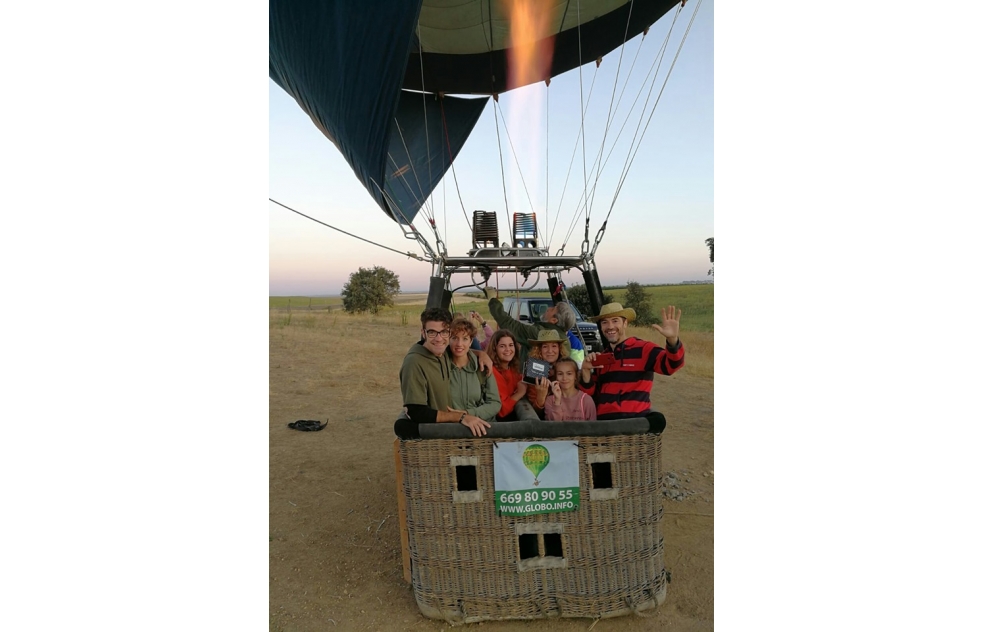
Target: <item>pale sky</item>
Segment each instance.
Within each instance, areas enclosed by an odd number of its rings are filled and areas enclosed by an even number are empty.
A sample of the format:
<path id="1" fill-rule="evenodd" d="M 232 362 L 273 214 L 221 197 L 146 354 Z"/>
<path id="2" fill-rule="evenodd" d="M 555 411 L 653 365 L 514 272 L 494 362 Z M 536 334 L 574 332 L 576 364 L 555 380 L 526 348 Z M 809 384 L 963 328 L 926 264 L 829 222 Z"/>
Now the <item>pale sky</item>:
<path id="1" fill-rule="evenodd" d="M 653 284 L 708 279 L 709 259 L 704 240 L 714 235 L 713 142 L 713 1 L 703 0 L 615 203 L 595 260 L 603 285 L 622 284 L 630 280 Z M 543 234 L 553 235 L 548 242 L 554 255 L 569 232 L 577 204 L 584 191 L 583 141 L 576 142 L 580 127 L 581 72 L 575 69 L 553 79 L 548 90 L 548 172 L 546 168 L 546 87 L 541 83 L 502 94 L 499 103 L 499 128 L 506 172 L 503 181 L 492 100 L 453 165 L 468 219 L 476 209 L 497 211 L 501 241 L 509 241 L 504 189 L 510 213 L 530 211 L 530 197 Z M 332 143 L 320 133 L 291 97 L 269 80 L 269 197 L 319 220 L 401 252 L 423 253 L 417 242 L 405 238 L 399 226 L 383 214 Z M 592 166 L 603 142 L 605 158 L 613 145 L 613 154 L 599 178 L 591 210 L 590 247 L 611 206 L 633 135 L 641 133 L 697 3 L 689 2 L 676 21 L 639 131 L 638 122 L 651 82 L 644 82 L 668 33 L 674 10 L 656 23 L 642 42 L 640 35 L 605 57 L 598 72 L 594 63 L 582 67 L 582 98 L 585 103 L 596 73 L 596 82 L 584 119 L 588 187 L 593 188 Z M 383 266 L 398 273 L 403 290 L 426 290 L 431 265 L 366 243 L 324 227 L 269 202 L 269 295 L 337 295 L 349 274 L 360 267 Z M 428 201 L 450 255 L 463 255 L 471 246 L 470 233 L 451 171 L 447 173 Z M 582 212 L 572 227 L 565 254 L 578 253 L 585 234 Z M 603 140 L 616 75 L 618 88 L 611 128 Z M 528 195 L 516 170 L 505 127 L 518 154 Z M 569 285 L 581 281 L 578 270 L 563 275 Z M 628 122 L 615 146 L 613 141 L 626 117 Z M 453 286 L 467 284 L 464 276 L 456 276 Z M 423 235 L 434 245 L 433 232 L 426 230 Z M 640 93 L 635 110 L 627 117 L 632 103 Z M 501 287 L 516 284 L 499 280 Z"/>

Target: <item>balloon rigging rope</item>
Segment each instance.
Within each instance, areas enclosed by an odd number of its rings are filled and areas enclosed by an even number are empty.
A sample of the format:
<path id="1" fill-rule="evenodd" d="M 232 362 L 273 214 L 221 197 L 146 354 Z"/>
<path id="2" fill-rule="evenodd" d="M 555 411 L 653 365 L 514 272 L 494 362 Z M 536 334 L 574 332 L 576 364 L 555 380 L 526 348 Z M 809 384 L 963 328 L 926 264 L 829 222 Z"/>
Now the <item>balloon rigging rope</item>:
<path id="1" fill-rule="evenodd" d="M 344 234 L 384 249 L 422 261 L 426 260 L 414 253 L 400 251 L 353 234 L 328 224 L 285 205 L 269 197 L 269 201 L 310 220 Z"/>
<path id="2" fill-rule="evenodd" d="M 428 120 L 426 104 L 425 79 L 423 60 L 423 49 L 420 29 L 417 23 L 417 40 L 419 45 L 421 93 L 421 97 L 423 101 L 424 127 L 426 132 L 427 152 L 427 162 L 429 182 L 433 182 L 432 175 L 432 161 L 429 141 Z M 453 165 L 453 157 L 450 149 L 449 134 L 446 132 L 447 128 L 444 107 L 442 97 L 440 103 L 441 117 L 443 121 L 443 128 L 447 138 L 448 148 L 448 155 L 451 161 L 451 168 Z M 443 213 L 445 234 L 449 234 L 447 224 L 447 220 L 445 187 L 446 181 L 441 177 L 443 181 L 443 198 L 444 206 Z M 463 206 L 463 202 L 461 197 L 462 212 L 467 220 L 466 211 Z M 458 197 L 460 197 L 459 184 L 457 187 Z M 454 178 L 456 184 L 456 176 L 454 171 Z M 471 223 L 467 221 L 469 228 Z"/>
<path id="3" fill-rule="evenodd" d="M 646 132 L 669 79 L 693 24 L 703 0 L 698 1 L 671 63 L 654 104 L 639 138 L 636 147 L 632 140 L 632 146 L 634 153 L 629 155 L 629 159 L 626 163 L 609 210 L 607 216 L 608 219 L 621 190 L 638 151 L 640 147 L 640 142 L 643 138 Z M 680 5 L 679 13 L 682 7 Z M 654 87 L 654 81 L 651 86 Z"/>
<path id="4" fill-rule="evenodd" d="M 531 199 L 524 177 L 519 160 L 510 136 L 505 117 L 502 114 L 502 125 L 504 129 L 516 166 L 528 200 L 530 205 L 530 208 L 534 210 L 534 206 Z"/>
<path id="5" fill-rule="evenodd" d="M 438 231 L 433 210 L 426 205 L 426 199 L 420 201 L 410 185 L 408 188 L 412 194 L 421 211 L 423 211 L 424 217 L 428 220 L 427 223 L 431 228 L 438 243 L 442 241 Z M 419 181 L 413 161 L 404 138 L 402 130 L 397 119 L 393 119 L 400 137 L 403 147 L 409 159 L 409 165 L 420 191 L 423 189 Z M 390 153 L 389 157 L 395 167 L 397 166 Z M 404 173 L 401 178 L 405 179 Z"/>
<path id="6" fill-rule="evenodd" d="M 416 193 L 406 179 L 404 174 L 397 177 L 407 182 L 406 183 L 406 187 L 413 196 L 416 202 L 419 206 L 419 210 L 427 220 L 432 219 L 432 212 L 424 206 L 424 205 L 419 199 Z M 398 165 L 390 152 L 387 156 L 394 167 L 398 168 Z M 410 164 L 412 164 L 412 160 L 410 156 Z M 400 208 L 400 213 L 402 216 L 402 211 Z M 418 180 L 417 181 L 417 185 L 419 185 Z"/>
<path id="7" fill-rule="evenodd" d="M 654 71 L 657 77 L 656 65 L 660 69 L 660 62 L 663 56 L 672 32 L 671 26 L 658 52 L 653 60 L 645 79 L 642 83 L 623 121 L 606 157 L 600 165 L 601 154 L 597 155 L 591 170 L 591 176 L 599 166 L 591 195 L 595 195 L 596 188 L 598 187 L 599 177 L 606 167 L 621 136 L 628 123 L 646 84 Z M 615 113 L 620 111 L 620 106 L 637 62 L 645 38 L 644 36 L 636 52 L 620 95 L 614 108 Z M 577 210 L 571 222 L 563 243 L 563 250 L 570 238 L 583 211 L 584 199 L 582 195 L 577 203 Z M 640 118 L 643 118 L 643 111 L 647 105 L 647 99 L 639 119 L 638 126 L 640 126 Z M 605 138 L 609 131 L 609 122 L 605 132 Z M 673 27 L 678 14 L 673 18 Z M 608 211 L 608 219 L 610 214 Z"/>
<path id="8" fill-rule="evenodd" d="M 444 135 L 447 142 L 447 151 L 450 158 L 450 165 L 462 211 L 468 226 L 469 230 L 473 230 L 471 224 L 466 212 L 466 208 L 463 201 L 455 171 L 454 164 L 454 157 L 452 153 L 449 137 L 449 133 L 446 121 L 445 112 L 443 105 L 443 101 L 441 99 L 441 115 L 443 123 Z M 445 193 L 444 195 L 444 203 L 446 200 Z M 444 214 L 446 223 L 446 211 Z M 446 225 L 445 226 L 445 232 L 447 232 Z M 443 178 L 444 184 L 446 180 Z"/>
<path id="9" fill-rule="evenodd" d="M 426 104 L 425 81 L 425 76 L 423 70 L 423 50 L 420 31 L 417 22 L 417 41 L 419 46 L 421 93 L 421 97 L 423 106 L 424 122 L 424 128 L 426 137 L 427 161 L 428 174 L 429 178 L 428 182 L 433 183 L 431 161 L 431 155 L 429 139 L 428 120 Z M 445 225 L 445 233 L 447 232 L 446 223 Z M 441 103 L 441 112 L 442 110 L 442 101 Z"/>
<path id="10" fill-rule="evenodd" d="M 409 160 L 409 165 L 419 191 L 423 190 L 416 171 L 411 154 L 405 141 L 401 127 L 397 119 L 394 118 L 393 121 L 399 134 L 404 149 Z M 439 235 L 434 222 L 434 215 L 432 209 L 426 207 L 425 200 L 420 200 L 410 185 L 408 188 L 413 195 L 414 199 L 424 213 L 424 217 L 428 219 L 435 236 L 439 239 Z M 399 167 L 390 153 L 389 158 L 392 162 L 394 166 Z M 405 174 L 398 176 L 406 181 Z"/>
<path id="11" fill-rule="evenodd" d="M 583 100 L 582 61 L 581 29 L 580 14 L 580 0 L 577 0 L 577 27 L 579 70 L 579 86 L 581 113 L 581 134 L 583 175 L 584 191 L 584 198 L 587 194 L 588 180 L 586 170 L 585 130 L 584 132 L 585 120 L 585 112 Z M 594 76 L 596 78 L 596 71 Z"/>
<path id="12" fill-rule="evenodd" d="M 627 171 L 629 167 L 631 152 L 634 151 L 636 156 L 636 146 L 640 149 L 640 140 L 638 136 L 642 121 L 653 91 L 655 86 L 655 83 L 661 68 L 665 53 L 679 15 L 681 11 L 681 5 L 673 17 L 673 20 L 668 31 L 657 56 L 653 61 L 652 66 L 649 70 L 644 83 L 647 83 L 648 77 L 652 77 L 652 83 L 648 90 L 637 125 L 625 158 L 625 164 L 622 168 L 622 170 L 617 190 L 617 194 L 626 179 Z M 640 90 L 632 106 L 631 111 L 633 112 L 634 107 L 640 97 L 641 92 Z M 605 220 L 610 216 L 616 196 L 615 196 Z M 667 80 L 667 76 L 662 82 L 662 91 Z M 657 98 L 656 102 L 652 109 L 651 113 L 652 115 L 657 104 Z M 606 159 L 602 168 L 606 167 L 606 163 L 610 156 Z M 615 144 L 623 130 L 623 125 L 622 130 L 618 134 Z"/>
<path id="13" fill-rule="evenodd" d="M 614 108 L 614 102 L 617 89 L 617 83 L 627 41 L 634 0 L 631 0 L 622 43 L 613 85 L 607 119 L 601 144 L 598 159 L 603 155 L 604 148 L 610 127 Z M 597 169 L 592 192 L 589 201 L 584 203 L 586 220 L 589 221 L 590 214 L 595 196 L 601 170 Z"/>
<path id="14" fill-rule="evenodd" d="M 591 171 L 591 176 L 598 167 L 597 181 L 610 159 L 641 95 L 644 91 L 644 87 L 652 76 L 652 71 L 657 76 L 656 67 L 660 69 L 660 63 L 666 49 L 672 31 L 671 27 L 652 63 L 624 119 L 607 155 L 603 160 L 603 164 L 599 164 L 601 157 L 598 153 Z M 577 203 L 577 210 L 571 222 L 563 242 L 563 249 L 570 238 L 578 220 L 583 211 L 584 200 L 582 196 Z M 619 111 L 621 103 L 641 50 L 641 46 L 639 46 L 616 104 L 614 109 L 615 113 Z M 640 120 L 643 116 L 643 112 L 647 104 L 647 100 L 639 118 L 638 126 L 640 126 Z M 595 181 L 594 189 L 598 186 Z"/>
<path id="15" fill-rule="evenodd" d="M 499 127 L 498 122 L 498 105 L 496 99 L 494 102 L 494 115 L 497 140 L 497 144 L 499 151 L 499 162 L 501 171 L 502 185 L 505 206 L 506 216 L 510 215 L 508 204 L 507 192 L 505 178 L 503 163 L 503 153 L 501 148 Z"/>
<path id="16" fill-rule="evenodd" d="M 561 196 L 560 201 L 557 207 L 557 217 L 553 229 L 553 235 L 550 235 L 549 243 L 553 243 L 553 239 L 555 231 L 558 227 L 559 222 L 558 218 L 561 211 L 571 172 L 572 166 L 575 160 L 575 156 L 577 152 L 577 148 L 579 144 L 580 136 L 583 132 L 582 126 L 574 143 Z M 595 71 L 588 95 L 586 106 L 588 110 L 592 95 L 597 75 Z"/>

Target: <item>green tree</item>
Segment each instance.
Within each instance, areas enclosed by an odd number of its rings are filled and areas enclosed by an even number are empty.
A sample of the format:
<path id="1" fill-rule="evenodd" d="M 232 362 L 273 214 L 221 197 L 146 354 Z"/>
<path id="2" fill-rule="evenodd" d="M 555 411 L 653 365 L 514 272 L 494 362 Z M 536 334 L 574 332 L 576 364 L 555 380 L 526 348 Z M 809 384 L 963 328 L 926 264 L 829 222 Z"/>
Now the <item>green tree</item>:
<path id="1" fill-rule="evenodd" d="M 660 323 L 660 319 L 653 315 L 653 311 L 643 286 L 636 282 L 630 281 L 627 283 L 624 306 L 633 308 L 636 313 L 636 318 L 635 323 L 639 325 L 649 325 L 653 323 Z"/>
<path id="2" fill-rule="evenodd" d="M 590 303 L 589 294 L 585 284 L 577 284 L 566 289 L 567 300 L 572 304 L 585 316 L 596 316 Z M 615 300 L 612 296 L 602 293 L 602 303 L 609 303 Z"/>
<path id="3" fill-rule="evenodd" d="M 351 274 L 348 281 L 343 287 L 341 292 L 344 311 L 358 313 L 367 311 L 374 315 L 378 313 L 382 307 L 394 305 L 393 297 L 400 291 L 398 275 L 382 266 L 376 266 L 370 269 L 359 268 L 357 272 Z"/>
<path id="4" fill-rule="evenodd" d="M 714 264 L 714 238 L 712 237 L 706 239 L 705 242 L 709 249 L 709 256 L 711 264 Z M 708 275 L 714 276 L 714 269 L 712 266 L 708 273 Z"/>

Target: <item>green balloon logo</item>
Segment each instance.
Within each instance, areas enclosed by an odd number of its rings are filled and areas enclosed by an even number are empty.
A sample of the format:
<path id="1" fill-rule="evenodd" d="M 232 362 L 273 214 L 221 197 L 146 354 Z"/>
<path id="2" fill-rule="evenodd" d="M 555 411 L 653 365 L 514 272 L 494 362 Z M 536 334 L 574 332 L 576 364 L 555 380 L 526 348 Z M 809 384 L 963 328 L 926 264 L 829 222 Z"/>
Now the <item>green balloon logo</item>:
<path id="1" fill-rule="evenodd" d="M 551 459 L 548 451 L 545 447 L 538 444 L 534 444 L 527 447 L 524 451 L 522 457 L 523 465 L 532 472 L 535 478 L 534 482 L 534 486 L 539 486 L 538 476 L 545 468 Z"/>

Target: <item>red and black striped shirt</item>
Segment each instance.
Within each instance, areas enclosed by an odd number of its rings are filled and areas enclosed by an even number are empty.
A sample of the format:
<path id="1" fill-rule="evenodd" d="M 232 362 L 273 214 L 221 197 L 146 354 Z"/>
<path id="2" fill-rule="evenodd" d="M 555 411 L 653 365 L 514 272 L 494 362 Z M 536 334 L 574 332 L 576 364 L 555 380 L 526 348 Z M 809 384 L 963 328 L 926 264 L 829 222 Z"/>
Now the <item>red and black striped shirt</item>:
<path id="1" fill-rule="evenodd" d="M 654 374 L 671 375 L 684 365 L 684 349 L 680 339 L 675 349 L 671 350 L 660 347 L 652 342 L 630 337 L 613 348 L 615 361 L 607 366 L 596 369 L 591 382 L 581 384 L 580 388 L 593 397 L 596 405 L 598 419 L 616 419 L 646 416 L 651 410 L 650 397 Z"/>

